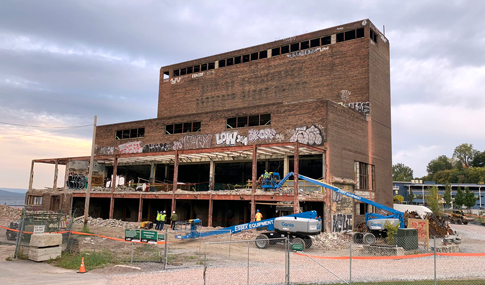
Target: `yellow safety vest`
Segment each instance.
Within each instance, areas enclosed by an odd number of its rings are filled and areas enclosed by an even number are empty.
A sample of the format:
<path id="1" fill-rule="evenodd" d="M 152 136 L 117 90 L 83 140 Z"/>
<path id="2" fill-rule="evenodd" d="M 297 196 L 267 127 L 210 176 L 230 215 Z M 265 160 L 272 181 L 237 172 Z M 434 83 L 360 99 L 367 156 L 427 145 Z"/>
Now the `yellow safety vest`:
<path id="1" fill-rule="evenodd" d="M 162 219 L 162 214 L 158 213 L 160 214 L 157 214 L 156 220 L 159 221 L 163 220 Z"/>
<path id="2" fill-rule="evenodd" d="M 262 217 L 262 214 L 258 212 L 258 214 L 257 212 L 255 216 L 256 220 L 257 221 L 261 221 Z"/>
<path id="3" fill-rule="evenodd" d="M 165 222 L 166 216 L 166 214 L 162 214 L 161 217 L 161 221 Z"/>

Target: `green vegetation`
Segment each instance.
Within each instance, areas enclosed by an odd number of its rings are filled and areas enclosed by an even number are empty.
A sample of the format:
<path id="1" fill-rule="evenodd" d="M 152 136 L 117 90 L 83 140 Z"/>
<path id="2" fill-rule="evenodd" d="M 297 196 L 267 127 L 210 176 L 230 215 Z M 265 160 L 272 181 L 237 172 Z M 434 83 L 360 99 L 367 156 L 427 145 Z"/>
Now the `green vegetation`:
<path id="1" fill-rule="evenodd" d="M 469 209 L 474 206 L 475 206 L 477 199 L 474 194 L 475 193 L 470 192 L 469 188 L 467 187 L 465 187 L 464 204 L 464 205 Z"/>
<path id="2" fill-rule="evenodd" d="M 465 201 L 465 196 L 460 186 L 459 188 L 458 186 L 457 190 L 457 194 L 456 192 L 454 203 L 454 207 L 461 209 L 462 205 L 464 205 Z"/>
<path id="3" fill-rule="evenodd" d="M 394 202 L 398 204 L 400 204 L 404 201 L 404 197 L 401 195 L 398 195 L 394 196 Z"/>
<path id="4" fill-rule="evenodd" d="M 84 225 L 82 232 L 85 233 L 90 233 L 90 230 L 88 225 L 86 225 L 88 224 Z"/>
<path id="5" fill-rule="evenodd" d="M 388 221 L 387 220 L 384 226 L 384 227 L 387 231 L 387 242 L 389 245 L 393 245 L 395 244 L 394 240 L 394 236 L 398 231 L 400 225 L 398 224 L 394 226 Z"/>
<path id="6" fill-rule="evenodd" d="M 100 252 L 84 252 L 80 254 L 72 255 L 63 252 L 60 258 L 58 258 L 49 262 L 56 266 L 67 269 L 79 269 L 82 261 L 82 257 L 84 257 L 84 261 L 85 267 L 87 271 L 97 268 L 101 268 L 106 266 L 113 262 L 112 254 L 108 250 L 104 250 Z"/>
<path id="7" fill-rule="evenodd" d="M 406 200 L 410 203 L 408 204 L 412 204 L 413 200 L 416 198 L 412 190 L 413 189 L 411 189 L 409 194 L 407 195 Z"/>
<path id="8" fill-rule="evenodd" d="M 413 178 L 413 170 L 409 167 L 401 163 L 399 163 L 397 164 L 392 166 L 393 177 L 393 181 L 411 181 Z"/>
<path id="9" fill-rule="evenodd" d="M 452 197 L 452 190 L 451 186 L 449 182 L 447 182 L 445 186 L 445 190 L 443 200 L 444 198 L 445 205 L 449 207 L 451 205 Z"/>
<path id="10" fill-rule="evenodd" d="M 429 194 L 427 195 L 425 195 L 425 200 L 427 205 L 430 209 L 435 215 L 439 215 L 439 213 L 441 209 L 439 203 L 440 199 L 441 201 L 441 197 L 438 193 L 438 188 L 435 184 L 435 186 L 432 186 L 429 190 Z"/>

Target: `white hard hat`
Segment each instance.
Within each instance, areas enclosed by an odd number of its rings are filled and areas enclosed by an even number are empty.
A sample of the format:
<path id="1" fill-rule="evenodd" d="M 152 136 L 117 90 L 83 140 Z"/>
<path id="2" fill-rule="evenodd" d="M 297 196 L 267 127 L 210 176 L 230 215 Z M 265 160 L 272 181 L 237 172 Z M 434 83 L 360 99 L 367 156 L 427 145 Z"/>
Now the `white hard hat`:
<path id="1" fill-rule="evenodd" d="M 166 211 L 163 211 L 163 213 L 166 213 Z"/>
<path id="2" fill-rule="evenodd" d="M 175 211 L 172 212 L 175 213 Z"/>

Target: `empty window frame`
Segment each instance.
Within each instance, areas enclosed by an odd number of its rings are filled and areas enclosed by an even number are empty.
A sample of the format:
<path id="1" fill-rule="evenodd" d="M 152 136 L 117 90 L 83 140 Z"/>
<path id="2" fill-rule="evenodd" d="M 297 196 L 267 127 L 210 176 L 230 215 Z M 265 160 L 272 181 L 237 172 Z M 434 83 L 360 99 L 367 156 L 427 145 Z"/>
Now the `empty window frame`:
<path id="1" fill-rule="evenodd" d="M 311 46 L 309 46 L 309 41 L 302 41 L 304 42 L 300 42 L 300 49 L 302 50 L 307 49 Z"/>
<path id="2" fill-rule="evenodd" d="M 236 56 L 234 59 L 234 64 L 240 64 L 242 62 L 241 57 L 242 56 Z"/>
<path id="3" fill-rule="evenodd" d="M 372 30 L 374 29 L 370 29 L 370 38 L 375 42 L 377 42 L 377 34 Z"/>
<path id="4" fill-rule="evenodd" d="M 176 77 L 174 76 L 179 76 L 180 75 L 179 71 L 180 72 L 178 69 L 173 71 L 173 76 Z"/>
<path id="5" fill-rule="evenodd" d="M 251 61 L 250 60 L 250 55 L 248 54 L 242 56 L 243 63 Z"/>
<path id="6" fill-rule="evenodd" d="M 281 54 L 289 53 L 290 49 L 289 45 L 285 46 L 282 46 L 281 49 Z"/>
<path id="7" fill-rule="evenodd" d="M 228 58 L 226 61 L 227 66 L 230 66 L 234 64 L 234 59 L 232 58 Z"/>
<path id="8" fill-rule="evenodd" d="M 262 50 L 264 51 L 260 51 L 259 54 L 259 59 L 267 58 L 267 50 Z"/>
<path id="9" fill-rule="evenodd" d="M 310 41 L 310 47 L 316 47 L 320 46 L 320 39 L 318 38 L 316 39 L 314 39 Z"/>
<path id="10" fill-rule="evenodd" d="M 187 132 L 199 132 L 201 129 L 201 122 L 188 122 L 184 123 L 180 123 L 168 125 L 166 125 L 166 134 L 189 133 Z"/>
<path id="11" fill-rule="evenodd" d="M 206 71 L 208 66 L 206 65 L 208 64 L 201 64 L 201 71 Z"/>
<path id="12" fill-rule="evenodd" d="M 260 115 L 242 116 L 230 118 L 227 118 L 226 123 L 226 128 L 230 129 L 231 128 L 238 128 L 252 126 L 257 126 L 270 125 L 271 121 L 271 114 L 258 114 Z"/>
<path id="13" fill-rule="evenodd" d="M 115 139 L 117 140 L 133 138 L 137 138 L 144 137 L 145 129 L 146 128 L 132 128 L 134 129 L 117 130 L 115 133 Z"/>
<path id="14" fill-rule="evenodd" d="M 182 68 L 180 71 L 180 75 L 185 75 L 187 71 L 186 68 Z"/>
<path id="15" fill-rule="evenodd" d="M 196 65 L 198 66 L 194 66 L 193 69 L 194 73 L 199 72 L 200 72 L 200 65 Z"/>
<path id="16" fill-rule="evenodd" d="M 258 60 L 258 52 L 254 52 L 256 53 L 251 53 L 251 61 Z"/>
<path id="17" fill-rule="evenodd" d="M 357 189 L 364 190 L 369 190 L 371 178 L 369 174 L 369 166 L 371 166 L 372 171 L 375 171 L 375 168 L 371 165 L 366 163 L 360 162 L 355 162 L 354 164 L 354 168 L 357 185 L 359 188 Z"/>
<path id="18" fill-rule="evenodd" d="M 163 74 L 163 79 L 165 79 L 169 78 L 169 71 L 164 71 Z"/>
<path id="19" fill-rule="evenodd" d="M 295 44 L 291 44 L 291 52 L 294 52 L 299 50 L 299 43 L 293 43 Z"/>
<path id="20" fill-rule="evenodd" d="M 344 40 L 344 34 L 343 32 L 341 33 L 336 34 L 336 42 L 343 42 Z"/>
<path id="21" fill-rule="evenodd" d="M 280 49 L 279 47 L 277 48 L 273 48 L 272 51 L 272 55 L 270 56 L 274 57 L 272 56 L 276 56 L 280 55 Z"/>
<path id="22" fill-rule="evenodd" d="M 219 60 L 219 68 L 227 66 L 226 65 L 226 60 Z"/>
<path id="23" fill-rule="evenodd" d="M 213 70 L 215 68 L 215 64 L 213 61 L 212 63 L 208 63 L 208 68 L 209 70 Z"/>
<path id="24" fill-rule="evenodd" d="M 345 41 L 355 39 L 356 37 L 356 30 L 353 30 L 345 32 Z"/>
<path id="25" fill-rule="evenodd" d="M 357 29 L 356 32 L 356 37 L 359 38 L 365 37 L 364 36 L 364 28 L 359 28 L 361 29 Z"/>
<path id="26" fill-rule="evenodd" d="M 193 67 L 188 67 L 187 70 L 187 74 L 189 74 L 193 73 Z"/>
<path id="27" fill-rule="evenodd" d="M 321 40 L 321 44 L 322 46 L 331 44 L 331 36 L 325 36 L 327 37 L 322 37 Z"/>

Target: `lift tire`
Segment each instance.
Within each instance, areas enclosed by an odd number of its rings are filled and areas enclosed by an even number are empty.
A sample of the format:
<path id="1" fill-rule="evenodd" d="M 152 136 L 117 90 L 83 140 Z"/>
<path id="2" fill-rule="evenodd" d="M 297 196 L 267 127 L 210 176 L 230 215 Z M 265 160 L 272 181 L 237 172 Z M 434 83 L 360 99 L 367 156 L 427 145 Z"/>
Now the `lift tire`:
<path id="1" fill-rule="evenodd" d="M 260 249 L 264 249 L 267 248 L 270 242 L 269 237 L 263 234 L 260 234 L 260 235 L 256 237 L 256 239 L 255 243 L 256 247 Z"/>
<path id="2" fill-rule="evenodd" d="M 309 249 L 312 245 L 312 239 L 309 237 L 304 239 L 305 245 L 305 249 Z"/>
<path id="3" fill-rule="evenodd" d="M 467 225 L 469 223 L 467 222 L 463 222 L 464 225 Z"/>
<path id="4" fill-rule="evenodd" d="M 376 241 L 376 237 L 371 233 L 365 233 L 363 237 L 363 243 L 369 245 L 371 245 L 375 243 Z"/>
<path id="5" fill-rule="evenodd" d="M 352 238 L 353 238 L 353 242 L 356 244 L 362 244 L 363 242 L 363 234 L 361 233 L 355 233 Z"/>
<path id="6" fill-rule="evenodd" d="M 451 224 L 455 224 L 455 220 L 454 219 L 450 219 Z"/>
<path id="7" fill-rule="evenodd" d="M 461 225 L 463 223 L 461 219 L 459 219 L 458 221 L 457 219 L 457 224 Z"/>
<path id="8" fill-rule="evenodd" d="M 305 241 L 301 238 L 294 238 L 290 241 L 292 245 L 293 244 L 298 244 L 302 245 L 302 248 L 305 248 L 306 246 Z"/>

